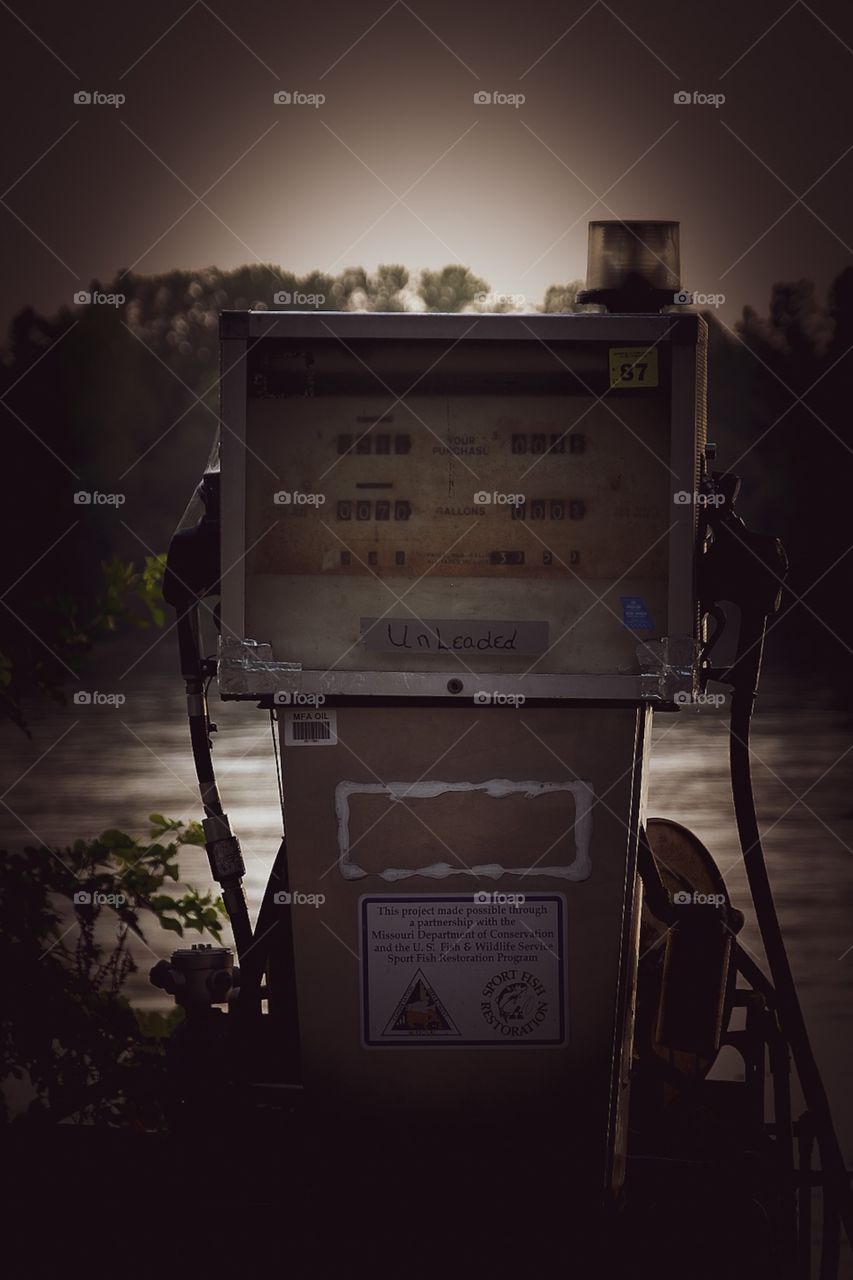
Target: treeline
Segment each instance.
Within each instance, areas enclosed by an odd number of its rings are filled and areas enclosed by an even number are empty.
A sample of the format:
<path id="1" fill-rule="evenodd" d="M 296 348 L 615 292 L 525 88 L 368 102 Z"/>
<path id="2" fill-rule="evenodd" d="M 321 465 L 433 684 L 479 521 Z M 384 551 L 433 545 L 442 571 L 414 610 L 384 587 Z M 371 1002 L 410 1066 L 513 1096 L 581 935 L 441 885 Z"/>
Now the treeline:
<path id="1" fill-rule="evenodd" d="M 0 371 L 7 481 L 2 509 L 4 607 L 0 648 L 0 686 L 63 683 L 76 645 L 85 646 L 94 621 L 105 624 L 104 563 L 117 556 L 125 566 L 162 551 L 209 452 L 217 425 L 218 313 L 224 309 L 315 306 L 327 310 L 437 311 L 574 310 L 580 281 L 551 286 L 540 304 L 491 293 L 488 283 L 460 264 L 413 274 L 399 264 L 298 277 L 271 265 L 142 276 L 120 273 L 111 282 L 93 282 L 90 290 L 113 300 L 61 309 L 51 317 L 26 308 L 12 321 Z M 766 315 L 748 307 L 732 330 L 711 315 L 710 436 L 719 444 L 719 465 L 740 471 L 745 482 L 741 507 L 751 524 L 783 536 L 792 561 L 788 614 L 770 639 L 770 657 L 791 662 L 802 672 L 848 679 L 853 655 L 848 517 L 853 441 L 849 409 L 853 384 L 853 267 L 840 274 L 823 300 L 809 281 L 775 286 Z M 80 506 L 73 501 L 78 491 L 121 495 L 121 504 Z"/>

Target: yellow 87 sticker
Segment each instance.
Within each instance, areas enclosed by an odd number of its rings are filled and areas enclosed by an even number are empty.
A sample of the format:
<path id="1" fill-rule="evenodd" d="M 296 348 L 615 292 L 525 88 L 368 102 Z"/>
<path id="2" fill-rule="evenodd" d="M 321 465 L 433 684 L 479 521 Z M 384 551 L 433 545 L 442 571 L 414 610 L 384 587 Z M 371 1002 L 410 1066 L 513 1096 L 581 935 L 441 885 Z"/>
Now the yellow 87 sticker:
<path id="1" fill-rule="evenodd" d="M 656 348 L 634 347 L 609 349 L 609 384 L 611 388 L 652 388 L 659 386 L 658 369 L 658 354 Z"/>

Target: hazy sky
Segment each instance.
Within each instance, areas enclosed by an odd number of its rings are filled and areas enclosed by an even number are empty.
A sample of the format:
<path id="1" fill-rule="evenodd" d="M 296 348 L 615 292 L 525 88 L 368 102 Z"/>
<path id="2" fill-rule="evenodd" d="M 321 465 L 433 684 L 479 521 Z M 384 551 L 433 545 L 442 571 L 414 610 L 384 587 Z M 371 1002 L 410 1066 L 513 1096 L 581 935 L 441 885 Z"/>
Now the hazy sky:
<path id="1" fill-rule="evenodd" d="M 500 291 L 539 302 L 547 285 L 584 275 L 587 220 L 596 217 L 663 217 L 682 221 L 683 283 L 702 293 L 725 293 L 729 319 L 748 301 L 764 308 L 772 281 L 810 276 L 823 285 L 853 257 L 853 130 L 853 7 L 846 0 L 704 1 L 504 0 L 315 0 L 314 4 L 164 0 L 130 3 L 0 0 L 5 154 L 0 212 L 6 258 L 3 319 L 26 302 L 50 311 L 89 283 L 130 265 L 143 272 L 260 260 L 301 272 L 398 261 L 412 268 L 463 261 Z M 275 92 L 326 95 L 323 105 L 274 103 Z M 121 106 L 73 101 L 78 92 L 126 95 Z M 726 96 L 723 104 L 673 102 L 678 92 Z M 525 96 L 523 104 L 474 102 L 477 92 Z"/>

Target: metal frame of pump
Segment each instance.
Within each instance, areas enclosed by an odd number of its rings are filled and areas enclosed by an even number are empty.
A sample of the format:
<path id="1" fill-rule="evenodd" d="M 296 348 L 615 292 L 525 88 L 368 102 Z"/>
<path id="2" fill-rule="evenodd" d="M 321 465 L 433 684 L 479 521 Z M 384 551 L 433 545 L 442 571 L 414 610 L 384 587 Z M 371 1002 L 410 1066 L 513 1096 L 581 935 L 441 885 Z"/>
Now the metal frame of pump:
<path id="1" fill-rule="evenodd" d="M 790 1171 L 789 1194 L 797 1213 L 793 1257 L 801 1280 L 810 1275 L 811 1187 L 822 1186 L 824 1205 L 820 1280 L 837 1276 L 841 1226 L 853 1241 L 853 1205 L 849 1177 L 833 1126 L 828 1100 L 811 1047 L 776 913 L 757 822 L 750 770 L 749 731 L 756 697 L 767 620 L 778 608 L 788 562 L 777 538 L 749 531 L 734 509 L 741 482 L 734 476 L 705 469 L 700 482 L 705 493 L 723 498 L 704 505 L 697 539 L 696 564 L 700 614 L 714 623 L 714 631 L 702 650 L 700 676 L 703 686 L 710 678 L 731 685 L 730 773 L 737 826 L 750 889 L 770 971 L 770 980 L 736 942 L 733 963 L 750 988 L 733 993 L 733 1002 L 747 1010 L 744 1032 L 726 1032 L 723 1041 L 739 1049 L 746 1063 L 747 1110 L 757 1121 L 763 1109 L 764 1062 L 768 1057 L 774 1085 L 775 1118 L 769 1129 L 780 1160 Z M 216 593 L 218 581 L 218 474 L 207 472 L 200 487 L 204 515 L 195 527 L 178 532 L 171 544 L 163 595 L 177 612 L 181 666 L 186 685 L 190 739 L 205 814 L 204 827 L 212 877 L 221 885 L 240 964 L 240 985 L 233 1009 L 241 1020 L 260 1016 L 262 997 L 275 990 L 278 1013 L 286 1017 L 290 1030 L 291 1063 L 298 1059 L 294 984 L 287 957 L 292 955 L 292 938 L 277 937 L 275 961 L 270 946 L 273 889 L 287 888 L 286 842 L 282 837 L 256 927 L 252 930 L 241 882 L 245 871 L 238 841 L 223 809 L 213 766 L 211 736 L 215 729 L 209 717 L 206 692 L 217 666 L 200 651 L 199 609 L 202 597 Z M 674 921 L 673 910 L 646 842 L 641 840 L 639 870 L 650 907 L 660 919 Z M 729 625 L 728 610 L 733 605 L 740 613 L 737 654 L 731 665 L 719 669 L 711 663 L 718 640 Z M 808 1109 L 795 1125 L 791 1121 L 788 1059 L 790 1049 Z M 697 1087 L 674 1072 L 668 1082 L 683 1093 Z M 820 1153 L 821 1173 L 811 1170 L 814 1144 Z M 698 1088 L 708 1094 L 715 1082 L 702 1081 Z M 160 969 L 159 982 L 168 989 L 170 980 Z M 794 1146 L 799 1156 L 799 1170 L 794 1168 Z"/>

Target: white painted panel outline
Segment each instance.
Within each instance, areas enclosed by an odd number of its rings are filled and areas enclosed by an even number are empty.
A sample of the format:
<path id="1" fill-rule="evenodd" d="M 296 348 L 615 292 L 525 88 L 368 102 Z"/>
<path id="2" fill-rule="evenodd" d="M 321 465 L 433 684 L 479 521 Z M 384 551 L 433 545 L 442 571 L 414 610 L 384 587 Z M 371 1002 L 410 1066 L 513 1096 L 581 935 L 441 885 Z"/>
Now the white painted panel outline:
<path id="1" fill-rule="evenodd" d="M 504 875 L 550 877 L 571 881 L 583 881 L 591 875 L 590 849 L 592 830 L 592 809 L 595 797 L 592 784 L 585 780 L 559 782 L 513 781 L 506 779 L 494 779 L 481 783 L 436 781 L 369 783 L 343 781 L 336 786 L 335 794 L 338 840 L 338 868 L 346 880 L 360 879 L 372 874 L 388 881 L 402 880 L 416 876 L 438 879 L 459 875 L 496 879 Z M 481 792 L 498 800 L 517 793 L 530 800 L 558 792 L 569 792 L 575 800 L 575 819 L 573 825 L 575 844 L 575 857 L 569 865 L 536 865 L 528 867 L 505 867 L 496 863 L 468 866 L 438 862 L 419 868 L 390 867 L 378 872 L 370 872 L 351 859 L 349 823 L 351 795 L 380 795 L 399 801 L 430 799 L 450 792 Z"/>

